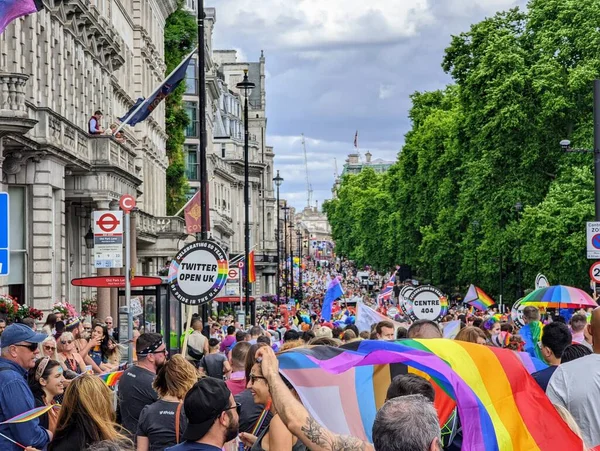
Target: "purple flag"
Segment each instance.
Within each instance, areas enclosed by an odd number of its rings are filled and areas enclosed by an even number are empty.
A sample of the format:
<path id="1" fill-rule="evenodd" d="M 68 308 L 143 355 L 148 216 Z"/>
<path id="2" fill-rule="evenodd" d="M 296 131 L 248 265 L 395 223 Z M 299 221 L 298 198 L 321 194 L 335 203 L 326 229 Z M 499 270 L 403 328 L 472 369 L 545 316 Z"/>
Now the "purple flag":
<path id="1" fill-rule="evenodd" d="M 20 17 L 40 11 L 43 7 L 42 0 L 0 0 L 0 33 L 2 33 L 8 25 L 11 22 Z"/>

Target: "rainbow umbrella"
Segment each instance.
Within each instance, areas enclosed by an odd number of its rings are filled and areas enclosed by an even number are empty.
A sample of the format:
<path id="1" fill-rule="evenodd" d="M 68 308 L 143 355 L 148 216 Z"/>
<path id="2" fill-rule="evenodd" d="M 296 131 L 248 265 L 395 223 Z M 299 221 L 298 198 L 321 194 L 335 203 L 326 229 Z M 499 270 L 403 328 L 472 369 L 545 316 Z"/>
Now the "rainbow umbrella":
<path id="1" fill-rule="evenodd" d="M 558 285 L 537 289 L 522 299 L 521 305 L 534 305 L 539 307 L 552 308 L 564 308 L 597 307 L 598 305 L 587 293 L 580 289 L 568 286 Z"/>

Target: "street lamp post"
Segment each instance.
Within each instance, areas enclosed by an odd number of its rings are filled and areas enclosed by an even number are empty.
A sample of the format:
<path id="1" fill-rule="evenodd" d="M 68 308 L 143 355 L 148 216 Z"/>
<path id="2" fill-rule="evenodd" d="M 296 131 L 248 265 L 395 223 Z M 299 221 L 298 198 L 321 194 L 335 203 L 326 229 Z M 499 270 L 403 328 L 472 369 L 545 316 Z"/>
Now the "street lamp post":
<path id="1" fill-rule="evenodd" d="M 277 246 L 277 258 L 276 291 L 276 298 L 278 303 L 280 295 L 280 265 L 281 261 L 280 256 L 280 204 L 279 206 L 280 198 L 280 186 L 282 185 L 283 179 L 279 174 L 279 170 L 278 169 L 276 177 L 272 178 L 276 186 L 277 214 L 276 240 Z"/>
<path id="2" fill-rule="evenodd" d="M 302 252 L 302 232 L 299 228 L 296 233 L 297 237 L 297 251 L 299 258 L 299 277 L 298 284 L 299 282 L 298 297 L 298 301 L 302 303 L 303 295 L 303 291 L 302 268 L 302 261 L 303 257 Z"/>
<path id="3" fill-rule="evenodd" d="M 290 222 L 289 226 L 290 230 L 290 299 L 294 297 L 294 266 L 293 245 L 293 237 L 292 233 L 294 226 L 292 220 L 292 218 L 290 218 Z"/>
<path id="4" fill-rule="evenodd" d="M 286 206 L 282 208 L 284 212 L 284 241 L 283 250 L 284 272 L 284 277 L 285 281 L 284 285 L 285 289 L 285 295 L 287 299 L 286 301 L 289 301 L 288 287 L 289 273 L 289 268 L 287 265 L 287 218 L 288 212 L 291 208 L 286 205 Z"/>
<path id="5" fill-rule="evenodd" d="M 474 220 L 472 223 L 473 228 L 474 232 L 474 249 L 475 277 L 475 284 L 477 287 L 478 283 L 478 233 L 480 224 L 478 220 Z"/>
<path id="6" fill-rule="evenodd" d="M 245 311 L 247 317 L 250 310 L 250 285 L 248 277 L 250 271 L 249 264 L 250 242 L 249 207 L 249 138 L 248 99 L 255 84 L 248 80 L 247 70 L 244 70 L 244 77 L 242 82 L 236 84 L 237 88 L 244 94 L 244 189 L 245 223 L 245 230 L 244 235 L 245 239 L 244 260 L 246 267 L 244 282 L 245 300 Z"/>
<path id="7" fill-rule="evenodd" d="M 518 234 L 518 267 L 517 276 L 518 282 L 518 289 L 517 298 L 519 299 L 523 296 L 522 291 L 522 284 L 521 261 L 521 244 L 520 231 Z M 517 213 L 517 222 L 520 223 L 520 213 L 523 207 L 522 202 L 517 202 L 515 205 L 515 210 Z"/>

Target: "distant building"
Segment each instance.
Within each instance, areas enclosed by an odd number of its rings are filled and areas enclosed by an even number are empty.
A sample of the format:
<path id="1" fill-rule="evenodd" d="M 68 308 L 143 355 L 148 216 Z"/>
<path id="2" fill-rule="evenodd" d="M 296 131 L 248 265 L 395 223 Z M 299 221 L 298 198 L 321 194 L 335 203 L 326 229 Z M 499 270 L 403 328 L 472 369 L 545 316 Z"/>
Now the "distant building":
<path id="1" fill-rule="evenodd" d="M 337 191 L 339 188 L 343 176 L 349 174 L 359 174 L 363 169 L 368 167 L 372 169 L 377 173 L 382 173 L 387 171 L 396 161 L 384 160 L 380 158 L 373 160 L 372 155 L 368 150 L 365 155 L 365 162 L 361 161 L 358 153 L 349 154 L 346 160 L 340 177 L 337 177 L 332 188 L 332 194 L 335 199 L 337 196 Z"/>
<path id="2" fill-rule="evenodd" d="M 333 257 L 333 243 L 331 235 L 331 228 L 325 213 L 319 211 L 317 207 L 305 207 L 300 213 L 295 216 L 295 220 L 300 230 L 302 230 L 304 239 L 304 247 L 303 251 L 304 255 L 309 255 L 316 259 L 325 259 Z"/>

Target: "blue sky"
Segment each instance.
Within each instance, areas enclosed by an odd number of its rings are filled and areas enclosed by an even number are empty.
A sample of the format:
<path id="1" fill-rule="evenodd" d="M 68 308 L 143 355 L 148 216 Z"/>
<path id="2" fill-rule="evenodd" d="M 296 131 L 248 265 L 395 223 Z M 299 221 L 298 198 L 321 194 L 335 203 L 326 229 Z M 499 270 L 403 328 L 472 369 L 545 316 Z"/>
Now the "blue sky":
<path id="1" fill-rule="evenodd" d="M 359 130 L 359 145 L 362 154 L 368 150 L 377 158 L 395 160 L 410 126 L 408 115 L 411 92 L 442 88 L 452 80 L 441 70 L 441 62 L 452 35 L 468 30 L 470 25 L 492 15 L 496 12 L 525 4 L 525 0 L 368 0 L 205 0 L 205 6 L 217 8 L 217 20 L 213 37 L 215 49 L 237 49 L 244 60 L 258 61 L 261 49 L 266 53 L 267 91 L 268 144 L 273 145 L 276 156 L 275 166 L 285 180 L 281 188 L 281 196 L 288 199 L 297 209 L 306 206 L 305 168 L 300 135 L 305 133 L 309 164 L 309 177 L 314 192 L 312 198 L 320 203 L 331 196 L 335 159 L 340 171 L 348 154 L 352 152 L 355 131 Z"/>

